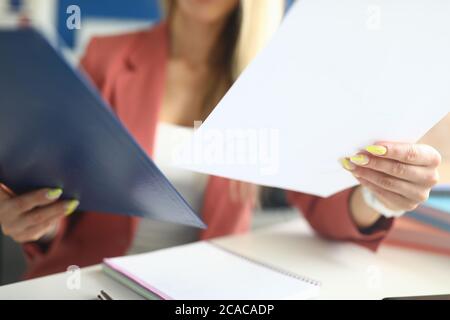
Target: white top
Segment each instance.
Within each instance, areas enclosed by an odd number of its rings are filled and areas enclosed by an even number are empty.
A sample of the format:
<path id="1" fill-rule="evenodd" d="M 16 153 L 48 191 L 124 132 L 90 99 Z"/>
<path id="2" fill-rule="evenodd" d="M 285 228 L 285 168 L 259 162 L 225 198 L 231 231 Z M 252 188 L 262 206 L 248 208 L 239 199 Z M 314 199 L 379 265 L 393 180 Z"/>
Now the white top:
<path id="1" fill-rule="evenodd" d="M 153 160 L 158 167 L 165 175 L 178 191 L 197 213 L 201 212 L 207 179 L 206 175 L 178 168 L 173 165 L 176 160 L 177 151 L 191 138 L 194 132 L 193 128 L 184 127 L 166 123 L 159 123 L 157 127 Z M 164 248 L 179 245 L 198 240 L 199 233 L 199 229 L 191 227 L 146 219 L 141 219 L 135 238 L 127 254 L 135 254 Z"/>

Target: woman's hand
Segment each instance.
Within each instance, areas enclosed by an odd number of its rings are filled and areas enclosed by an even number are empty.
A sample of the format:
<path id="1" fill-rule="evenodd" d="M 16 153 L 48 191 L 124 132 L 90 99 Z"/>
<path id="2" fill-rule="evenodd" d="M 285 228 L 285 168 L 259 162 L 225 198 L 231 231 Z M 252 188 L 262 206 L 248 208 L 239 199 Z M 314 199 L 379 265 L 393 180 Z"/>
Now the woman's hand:
<path id="1" fill-rule="evenodd" d="M 61 218 L 74 212 L 79 203 L 77 200 L 65 201 L 58 201 L 62 193 L 62 189 L 42 189 L 18 196 L 12 196 L 7 192 L 0 188 L 0 223 L 3 233 L 20 243 L 36 241 L 47 235 L 51 235 L 55 230 Z"/>
<path id="2" fill-rule="evenodd" d="M 439 180 L 438 170 L 437 169 L 441 162 L 441 157 L 438 151 L 428 145 L 385 142 L 381 142 L 374 145 L 367 147 L 364 151 L 342 161 L 343 167 L 352 172 L 361 184 L 369 189 L 388 209 L 402 211 L 410 211 L 415 209 L 420 204 L 428 199 L 431 189 Z"/>
<path id="3" fill-rule="evenodd" d="M 259 204 L 259 190 L 258 186 L 250 183 L 234 180 L 230 180 L 229 189 L 230 197 L 233 202 L 238 202 L 244 203 L 248 201 L 257 207 Z"/>

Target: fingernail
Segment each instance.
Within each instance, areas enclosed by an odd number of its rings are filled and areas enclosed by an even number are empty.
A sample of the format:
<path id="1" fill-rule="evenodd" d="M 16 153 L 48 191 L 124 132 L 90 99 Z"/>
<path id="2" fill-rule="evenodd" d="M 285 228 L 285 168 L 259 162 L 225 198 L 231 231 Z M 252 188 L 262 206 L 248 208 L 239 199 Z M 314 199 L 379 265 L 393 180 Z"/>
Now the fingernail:
<path id="1" fill-rule="evenodd" d="M 366 147 L 366 151 L 367 151 L 372 154 L 377 156 L 381 156 L 386 155 L 387 151 L 387 148 L 383 146 L 377 145 L 373 145 Z"/>
<path id="2" fill-rule="evenodd" d="M 350 161 L 355 164 L 358 165 L 363 166 L 368 164 L 369 163 L 369 159 L 366 155 L 362 154 L 360 154 L 350 157 Z"/>
<path id="3" fill-rule="evenodd" d="M 341 158 L 341 164 L 345 170 L 352 171 L 356 168 L 354 164 L 350 162 L 347 158 L 343 158 L 342 160 Z"/>
<path id="4" fill-rule="evenodd" d="M 56 189 L 52 189 L 47 192 L 46 197 L 50 200 L 55 200 L 59 199 L 63 192 L 63 190 L 59 188 L 54 188 Z"/>
<path id="5" fill-rule="evenodd" d="M 79 201 L 77 200 L 72 200 L 66 205 L 65 209 L 65 213 L 67 216 L 71 214 L 76 210 L 79 205 Z"/>

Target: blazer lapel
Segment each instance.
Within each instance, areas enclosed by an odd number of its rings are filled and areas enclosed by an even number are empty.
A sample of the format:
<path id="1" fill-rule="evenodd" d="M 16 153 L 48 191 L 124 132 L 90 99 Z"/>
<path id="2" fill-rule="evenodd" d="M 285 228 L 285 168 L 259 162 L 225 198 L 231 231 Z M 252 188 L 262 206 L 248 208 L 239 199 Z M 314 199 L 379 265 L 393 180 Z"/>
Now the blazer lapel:
<path id="1" fill-rule="evenodd" d="M 145 151 L 151 156 L 154 145 L 154 141 L 155 131 L 159 116 L 159 112 L 165 88 L 166 72 L 166 68 L 168 56 L 168 34 L 166 24 L 161 24 L 149 30 L 138 34 L 136 40 L 126 54 L 123 61 L 124 63 L 122 67 L 115 76 L 114 89 L 112 92 L 112 103 L 115 107 L 118 115 L 121 120 Z"/>

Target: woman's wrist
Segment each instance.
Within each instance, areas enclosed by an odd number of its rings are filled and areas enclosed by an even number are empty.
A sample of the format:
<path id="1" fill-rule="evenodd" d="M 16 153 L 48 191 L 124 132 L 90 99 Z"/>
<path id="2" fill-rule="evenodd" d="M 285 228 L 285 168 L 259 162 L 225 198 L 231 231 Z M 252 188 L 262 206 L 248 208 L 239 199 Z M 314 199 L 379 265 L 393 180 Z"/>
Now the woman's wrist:
<path id="1" fill-rule="evenodd" d="M 362 186 L 357 186 L 359 187 L 355 187 L 350 197 L 350 214 L 356 226 L 361 230 L 369 229 L 377 223 L 382 216 L 380 213 L 368 206 L 364 200 L 362 192 Z"/>

